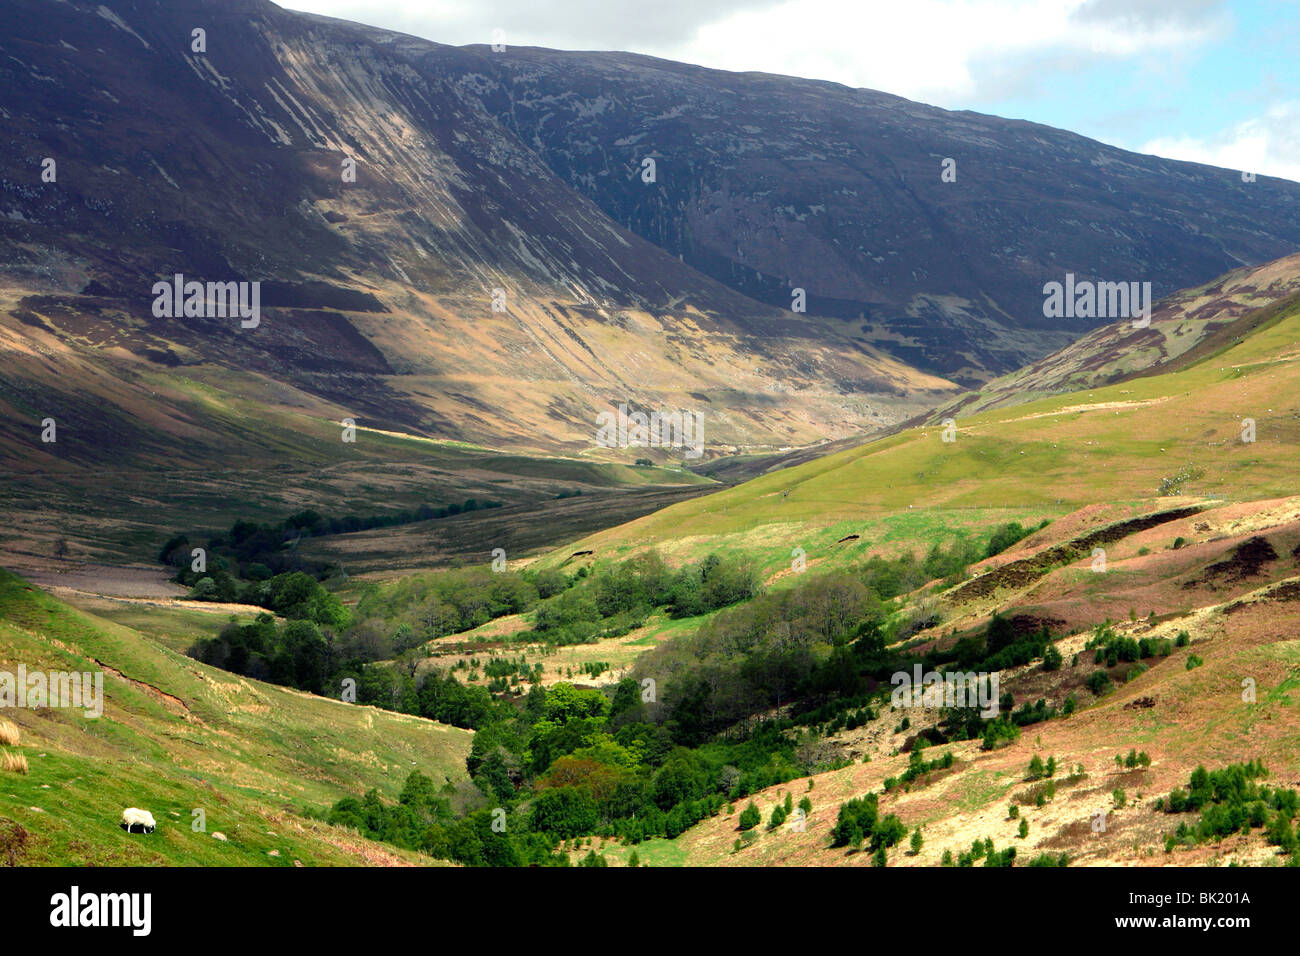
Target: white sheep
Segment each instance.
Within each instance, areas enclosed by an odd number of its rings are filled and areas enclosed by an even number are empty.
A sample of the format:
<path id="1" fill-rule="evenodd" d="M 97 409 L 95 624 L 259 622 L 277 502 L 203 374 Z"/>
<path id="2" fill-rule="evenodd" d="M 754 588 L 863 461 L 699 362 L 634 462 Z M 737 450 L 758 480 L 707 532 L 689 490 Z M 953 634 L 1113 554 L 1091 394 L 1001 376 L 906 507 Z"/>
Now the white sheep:
<path id="1" fill-rule="evenodd" d="M 128 808 L 123 811 L 120 826 L 129 833 L 152 833 L 156 825 L 154 818 L 150 812 L 136 808 Z"/>

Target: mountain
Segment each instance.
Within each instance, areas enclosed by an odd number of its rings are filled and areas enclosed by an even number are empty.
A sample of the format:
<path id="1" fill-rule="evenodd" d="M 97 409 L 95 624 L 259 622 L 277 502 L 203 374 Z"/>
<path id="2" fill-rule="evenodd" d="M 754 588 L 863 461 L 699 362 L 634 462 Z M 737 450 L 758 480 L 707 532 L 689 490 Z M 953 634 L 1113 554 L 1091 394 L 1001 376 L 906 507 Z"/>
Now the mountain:
<path id="1" fill-rule="evenodd" d="M 283 11 L 261 0 L 17 2 L 0 9 L 0 111 L 7 162 L 0 192 L 0 322 L 16 358 L 0 389 L 7 438 L 32 453 L 32 426 L 47 416 L 86 428 L 114 420 L 113 457 L 183 451 L 193 460 L 237 439 L 196 422 L 211 406 L 157 402 L 156 380 L 253 378 L 272 404 L 321 405 L 371 427 L 553 453 L 591 451 L 599 414 L 615 405 L 700 411 L 710 446 L 784 447 L 837 438 L 917 412 L 955 388 L 855 340 L 834 322 L 800 318 L 747 298 L 628 231 L 567 184 L 459 84 L 419 68 L 386 35 Z M 155 315 L 154 283 L 179 275 L 202 282 L 259 282 L 265 320 L 252 329 L 226 317 Z M 142 406 L 174 423 L 166 437 L 140 422 Z M 82 450 L 91 460 L 109 451 L 98 443 Z"/>
<path id="2" fill-rule="evenodd" d="M 33 440 L 44 417 L 115 438 L 78 447 L 81 460 L 155 461 L 177 453 L 205 464 L 274 440 L 210 420 L 215 407 L 239 402 L 225 387 L 251 391 L 276 416 L 310 415 L 296 430 L 348 416 L 372 428 L 549 454 L 591 453 L 599 414 L 613 406 L 696 410 L 707 423 L 707 454 L 760 453 L 841 440 L 903 421 L 988 378 L 1063 346 L 1092 323 L 1043 317 L 1042 283 L 1067 273 L 1152 282 L 1155 295 L 1300 247 L 1300 185 L 1131 154 L 1036 124 L 933 109 L 888 95 L 784 77 L 731 74 L 625 54 L 453 47 L 337 20 L 285 11 L 263 0 L 70 0 L 56 4 L 19 0 L 0 9 L 3 144 L 12 160 L 0 181 L 0 333 L 13 360 L 0 387 L 4 456 L 11 467 L 50 451 Z M 266 320 L 253 330 L 225 318 L 154 316 L 154 282 L 178 275 L 205 282 L 260 282 Z M 791 286 L 806 289 L 807 312 L 791 312 Z M 199 380 L 221 399 L 195 401 L 190 384 Z M 940 181 L 940 162 L 957 160 L 957 182 Z M 640 176 L 647 155 L 658 163 L 654 184 Z"/>
<path id="3" fill-rule="evenodd" d="M 1300 249 L 1300 184 L 1268 177 L 1245 183 L 1240 172 L 1137 154 L 1043 125 L 964 111 L 947 111 L 875 91 L 759 73 L 731 73 L 630 54 L 477 47 L 457 49 L 394 36 L 391 41 L 418 65 L 471 93 L 563 180 L 620 223 L 733 289 L 786 309 L 794 287 L 806 289 L 808 313 L 840 318 L 844 331 L 927 371 L 970 384 L 1038 359 L 1106 320 L 1046 319 L 1042 286 L 1069 273 L 1097 281 L 1150 281 L 1156 299 L 1242 265 L 1256 265 Z M 656 159 L 656 183 L 642 181 L 645 158 Z M 955 182 L 940 177 L 946 159 L 955 160 Z"/>

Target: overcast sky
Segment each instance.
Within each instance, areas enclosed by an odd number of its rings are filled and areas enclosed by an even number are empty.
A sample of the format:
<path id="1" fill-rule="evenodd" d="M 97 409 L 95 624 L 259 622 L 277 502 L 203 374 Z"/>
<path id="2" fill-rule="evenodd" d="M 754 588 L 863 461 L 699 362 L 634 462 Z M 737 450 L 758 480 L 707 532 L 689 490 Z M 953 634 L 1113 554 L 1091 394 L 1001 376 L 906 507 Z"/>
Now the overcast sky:
<path id="1" fill-rule="evenodd" d="M 1129 149 L 1300 180 L 1300 3 L 1295 0 L 284 0 L 283 6 L 344 18 L 452 44 L 493 42 L 564 49 L 628 50 L 728 70 L 754 70 L 827 80 L 889 92 L 951 109 L 967 109 L 1046 123 Z"/>

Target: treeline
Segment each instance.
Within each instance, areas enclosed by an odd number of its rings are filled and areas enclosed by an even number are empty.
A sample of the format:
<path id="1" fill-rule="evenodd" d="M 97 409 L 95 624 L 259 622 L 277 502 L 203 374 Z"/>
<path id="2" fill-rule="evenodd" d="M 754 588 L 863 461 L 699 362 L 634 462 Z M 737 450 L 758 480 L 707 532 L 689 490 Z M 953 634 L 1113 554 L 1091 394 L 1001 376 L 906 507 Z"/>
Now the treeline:
<path id="1" fill-rule="evenodd" d="M 283 523 L 284 530 L 303 537 L 343 534 L 449 517 L 484 509 L 503 507 L 503 502 L 495 500 L 480 500 L 471 498 L 459 504 L 455 503 L 440 507 L 423 504 L 415 508 L 382 515 L 330 517 L 309 509 L 292 516 Z"/>
<path id="2" fill-rule="evenodd" d="M 557 569 L 494 572 L 482 567 L 412 575 L 395 582 L 371 587 L 360 599 L 354 611 L 354 633 L 368 644 L 397 650 L 472 629 L 504 615 L 534 612 L 533 626 L 524 639 L 555 645 L 586 643 L 622 635 L 643 624 L 650 614 L 660 609 L 675 617 L 696 616 L 757 595 L 761 586 L 757 571 L 749 563 L 712 555 L 678 570 L 670 569 L 657 552 L 649 551 L 595 572 L 583 566 L 572 577 Z"/>
<path id="3" fill-rule="evenodd" d="M 293 547 L 301 538 L 347 533 L 399 525 L 503 506 L 499 501 L 469 499 L 462 503 L 436 508 L 426 504 L 414 509 L 383 515 L 361 516 L 328 516 L 311 509 L 301 511 L 277 523 L 258 523 L 242 519 L 235 522 L 226 534 L 210 537 L 204 547 L 206 569 L 195 569 L 191 541 L 187 534 L 179 533 L 167 541 L 158 552 L 158 562 L 175 570 L 175 580 L 193 589 L 205 576 L 214 580 L 219 596 L 196 595 L 201 599 L 226 601 L 235 599 L 226 595 L 238 592 L 242 582 L 261 582 L 283 572 L 302 571 L 321 581 L 338 571 L 337 565 L 305 559 Z"/>
<path id="4" fill-rule="evenodd" d="M 747 794 L 809 773 L 814 768 L 799 758 L 797 743 L 775 728 L 762 728 L 743 741 L 716 743 L 692 750 L 675 745 L 669 728 L 632 719 L 640 687 L 625 680 L 611 696 L 561 683 L 547 690 L 535 685 L 519 708 L 500 709 L 475 735 L 467 765 L 482 797 L 455 821 L 437 801 L 423 812 L 404 796 L 397 806 L 385 806 L 376 795 L 339 801 L 329 813 L 330 821 L 356 827 L 365 834 L 470 865 L 564 865 L 567 858 L 555 852 L 561 842 L 589 835 L 615 836 L 633 844 L 654 836 L 672 838 Z"/>
<path id="5" fill-rule="evenodd" d="M 1293 789 L 1267 787 L 1256 782 L 1269 774 L 1261 761 L 1248 761 L 1211 772 L 1200 766 L 1191 774 L 1187 787 L 1175 790 L 1157 802 L 1157 808 L 1173 814 L 1199 812 L 1201 816 L 1193 826 L 1183 822 L 1166 839 L 1165 849 L 1169 852 L 1179 845 L 1192 845 L 1211 840 L 1219 840 L 1234 833 L 1249 833 L 1252 829 L 1263 828 L 1270 843 L 1279 847 L 1281 853 L 1289 856 L 1288 866 L 1300 866 L 1300 848 L 1294 823 L 1300 803 L 1300 795 Z"/>

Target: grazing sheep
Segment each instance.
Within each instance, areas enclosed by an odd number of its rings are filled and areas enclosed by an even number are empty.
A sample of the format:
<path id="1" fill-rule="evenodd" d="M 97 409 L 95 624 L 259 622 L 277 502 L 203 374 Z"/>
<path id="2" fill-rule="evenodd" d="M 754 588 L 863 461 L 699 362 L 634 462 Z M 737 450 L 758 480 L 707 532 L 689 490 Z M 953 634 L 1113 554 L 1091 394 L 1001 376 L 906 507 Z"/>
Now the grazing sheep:
<path id="1" fill-rule="evenodd" d="M 128 808 L 123 811 L 120 826 L 129 833 L 152 833 L 156 825 L 154 818 L 150 812 L 136 808 Z"/>

